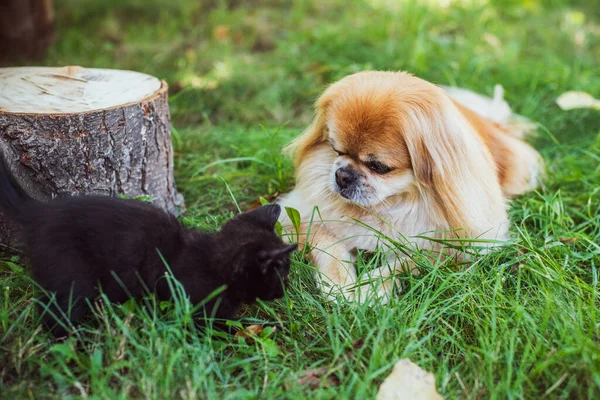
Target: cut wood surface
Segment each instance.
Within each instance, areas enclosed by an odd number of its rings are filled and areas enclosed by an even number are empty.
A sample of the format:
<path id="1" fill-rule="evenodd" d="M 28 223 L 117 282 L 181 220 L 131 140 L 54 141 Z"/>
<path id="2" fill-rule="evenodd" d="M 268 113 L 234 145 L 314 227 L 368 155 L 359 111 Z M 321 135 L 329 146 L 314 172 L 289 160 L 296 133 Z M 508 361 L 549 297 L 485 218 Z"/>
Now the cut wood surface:
<path id="1" fill-rule="evenodd" d="M 43 67 L 31 67 L 9 68 L 0 69 L 0 111 L 11 113 L 44 114 L 72 114 L 120 107 L 139 102 L 160 90 L 163 83 L 157 78 L 137 72 L 131 71 L 96 69 L 86 69 L 76 66 L 59 68 Z"/>
<path id="2" fill-rule="evenodd" d="M 176 190 L 173 173 L 173 155 L 166 83 L 156 78 L 136 72 L 75 67 L 52 68 L 40 67 L 0 68 L 0 144 L 15 174 L 29 193 L 38 199 L 85 194 L 137 197 L 149 196 L 153 203 L 176 215 L 183 208 L 183 198 Z M 11 244 L 16 242 L 14 230 L 0 215 L 0 243 Z"/>

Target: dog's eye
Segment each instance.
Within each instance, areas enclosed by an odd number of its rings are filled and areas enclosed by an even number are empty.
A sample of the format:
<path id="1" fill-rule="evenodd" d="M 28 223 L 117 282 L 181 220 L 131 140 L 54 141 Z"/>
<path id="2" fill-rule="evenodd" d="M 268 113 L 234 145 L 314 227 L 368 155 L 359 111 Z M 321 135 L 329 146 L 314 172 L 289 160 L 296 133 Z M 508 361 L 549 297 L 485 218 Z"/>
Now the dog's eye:
<path id="1" fill-rule="evenodd" d="M 366 163 L 367 167 L 372 171 L 378 174 L 386 174 L 388 173 L 393 169 L 380 162 L 376 161 L 371 161 Z"/>
<path id="2" fill-rule="evenodd" d="M 333 149 L 337 154 L 339 156 L 344 156 L 348 154 L 346 153 L 344 153 L 340 151 L 335 149 L 334 147 Z"/>

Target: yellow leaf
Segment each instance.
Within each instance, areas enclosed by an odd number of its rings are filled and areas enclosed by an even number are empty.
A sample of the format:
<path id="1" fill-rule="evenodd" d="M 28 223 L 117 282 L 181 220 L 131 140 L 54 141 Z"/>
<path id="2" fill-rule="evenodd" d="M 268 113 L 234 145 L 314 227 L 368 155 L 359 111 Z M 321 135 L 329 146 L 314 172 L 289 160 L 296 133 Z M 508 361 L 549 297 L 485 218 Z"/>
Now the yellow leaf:
<path id="1" fill-rule="evenodd" d="M 435 381 L 435 375 L 422 369 L 408 359 L 402 359 L 396 363 L 390 375 L 382 383 L 377 394 L 376 400 L 442 400 L 442 397 L 437 393 Z"/>
<path id="2" fill-rule="evenodd" d="M 560 95 L 556 100 L 556 102 L 560 108 L 564 110 L 568 110 L 580 108 L 585 108 L 600 109 L 600 101 L 589 94 L 585 92 L 579 91 L 569 91 Z"/>
<path id="3" fill-rule="evenodd" d="M 228 26 L 224 25 L 217 25 L 213 30 L 212 35 L 214 40 L 222 41 L 228 39 L 230 35 L 230 29 Z"/>
<path id="4" fill-rule="evenodd" d="M 259 337 L 264 327 L 261 325 L 249 325 L 244 329 L 237 332 L 236 331 L 235 337 L 236 339 L 240 337 L 241 337 L 248 340 L 254 340 L 254 338 Z"/>

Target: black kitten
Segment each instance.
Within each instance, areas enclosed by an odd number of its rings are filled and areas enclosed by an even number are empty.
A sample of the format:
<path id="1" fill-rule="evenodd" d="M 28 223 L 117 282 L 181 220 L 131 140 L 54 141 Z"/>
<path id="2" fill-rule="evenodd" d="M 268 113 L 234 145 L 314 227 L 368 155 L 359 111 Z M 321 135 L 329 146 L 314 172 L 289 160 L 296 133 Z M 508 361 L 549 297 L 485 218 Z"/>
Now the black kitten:
<path id="1" fill-rule="evenodd" d="M 20 225 L 23 239 L 27 247 L 34 278 L 48 293 L 56 295 L 56 304 L 48 308 L 56 316 L 61 315 L 56 306 L 65 312 L 70 309 L 70 321 L 77 321 L 90 311 L 85 299 L 93 300 L 99 293 L 99 286 L 111 302 L 124 302 L 132 296 L 144 295 L 148 289 L 155 292 L 160 299 L 171 298 L 170 286 L 164 276 L 167 271 L 161 256 L 169 266 L 174 276 L 182 285 L 193 304 L 198 304 L 222 285 L 226 285 L 226 291 L 205 305 L 203 312 L 218 318 L 231 319 L 241 304 L 257 299 L 272 300 L 283 296 L 283 285 L 287 284 L 291 253 L 296 249 L 296 245 L 285 245 L 273 230 L 281 211 L 279 205 L 268 205 L 240 215 L 226 223 L 219 233 L 209 234 L 186 228 L 174 217 L 149 204 L 107 197 L 73 197 L 44 202 L 35 201 L 23 190 L 11 173 L 0 152 L 0 211 Z M 48 326 L 56 325 L 56 319 L 46 312 L 43 320 Z M 63 336 L 67 332 L 60 326 L 54 326 L 56 336 Z M 46 304 L 50 300 L 43 294 L 41 303 Z"/>

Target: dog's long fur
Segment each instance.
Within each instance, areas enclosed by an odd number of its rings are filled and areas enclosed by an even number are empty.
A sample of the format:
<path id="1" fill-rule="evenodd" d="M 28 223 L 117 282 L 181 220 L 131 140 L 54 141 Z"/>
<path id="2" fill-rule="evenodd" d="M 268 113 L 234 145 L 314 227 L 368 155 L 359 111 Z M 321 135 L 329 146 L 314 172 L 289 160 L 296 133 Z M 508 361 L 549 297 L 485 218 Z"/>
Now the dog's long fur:
<path id="1" fill-rule="evenodd" d="M 454 100 L 442 88 L 404 72 L 383 72 L 367 71 L 348 76 L 330 86 L 317 101 L 315 121 L 287 148 L 295 156 L 296 188 L 280 200 L 281 204 L 298 210 L 302 218 L 301 234 L 311 243 L 311 257 L 320 272 L 321 283 L 327 283 L 336 287 L 351 287 L 357 279 L 353 264 L 353 251 L 357 249 L 374 251 L 380 244 L 372 229 L 399 240 L 406 240 L 419 248 L 441 250 L 440 246 L 427 239 L 413 237 L 424 234 L 436 238 L 479 238 L 505 240 L 508 236 L 507 198 L 520 194 L 536 186 L 542 167 L 541 156 L 519 137 L 520 133 L 506 121 L 491 121 L 471 109 L 478 109 Z M 339 168 L 350 172 L 354 186 L 344 190 L 336 181 Z M 396 256 L 390 255 L 390 267 L 381 268 L 377 273 L 386 278 L 398 266 Z M 380 287 L 380 294 L 388 297 L 391 285 Z M 305 235 L 310 228 L 310 239 Z M 313 213 L 316 206 L 320 214 Z"/>

